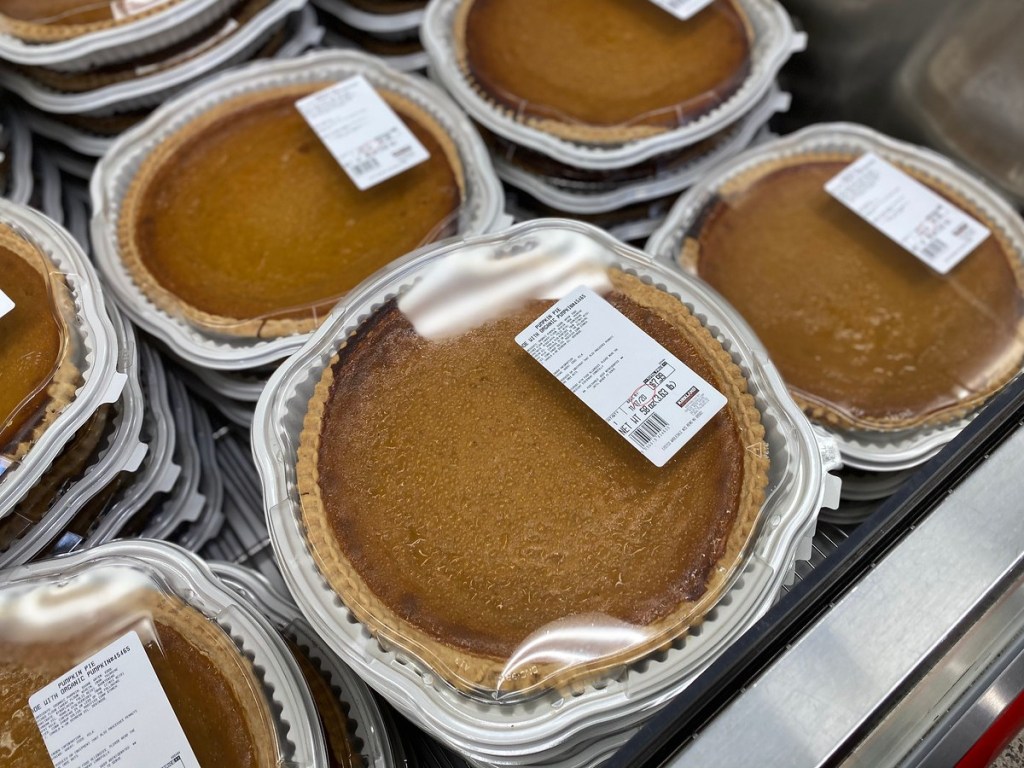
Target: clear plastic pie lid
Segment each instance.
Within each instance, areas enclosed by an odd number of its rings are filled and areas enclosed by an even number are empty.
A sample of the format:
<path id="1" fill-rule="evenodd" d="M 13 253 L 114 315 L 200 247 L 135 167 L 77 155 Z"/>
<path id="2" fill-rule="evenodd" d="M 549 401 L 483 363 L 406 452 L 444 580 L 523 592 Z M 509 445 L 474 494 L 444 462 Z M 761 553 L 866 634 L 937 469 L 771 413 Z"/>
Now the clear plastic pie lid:
<path id="1" fill-rule="evenodd" d="M 775 113 L 789 109 L 790 95 L 773 88 L 754 108 L 735 123 L 696 144 L 660 155 L 628 168 L 605 170 L 582 169 L 555 161 L 536 151 L 522 148 L 492 134 L 487 142 L 491 145 L 497 173 L 504 181 L 549 206 L 578 214 L 594 214 L 608 212 L 638 203 L 677 193 L 699 180 L 713 166 L 736 154 L 757 140 L 767 122 Z"/>
<path id="2" fill-rule="evenodd" d="M 0 272 L 0 349 L 6 361 L 2 367 L 3 395 L 0 411 L 0 517 L 4 517 L 43 475 L 61 450 L 100 405 L 116 402 L 124 385 L 124 376 L 116 371 L 118 349 L 114 329 L 104 306 L 95 275 L 77 243 L 62 229 L 34 211 L 0 200 L 0 257 L 5 262 Z"/>
<path id="3" fill-rule="evenodd" d="M 27 204 L 32 195 L 34 183 L 32 169 L 32 135 L 20 114 L 11 109 L 0 108 L 0 122 L 2 122 L 2 134 L 0 152 L 3 156 L 0 166 L 4 169 L 0 179 L 0 196 L 18 204 Z"/>
<path id="4" fill-rule="evenodd" d="M 189 37 L 224 15 L 236 0 L 112 0 L 70 9 L 66 6 L 55 14 L 51 0 L 34 0 L 31 4 L 23 2 L 17 16 L 0 14 L 0 56 L 13 63 L 31 66 L 46 66 L 67 71 L 83 71 L 126 61 L 165 48 Z"/>
<path id="5" fill-rule="evenodd" d="M 191 364 L 227 371 L 263 366 L 298 346 L 344 291 L 391 259 L 435 240 L 489 230 L 501 214 L 502 192 L 482 143 L 466 117 L 439 90 L 422 79 L 400 74 L 366 56 L 350 52 L 319 52 L 291 61 L 256 63 L 227 74 L 165 105 L 140 125 L 121 136 L 99 167 L 92 183 L 94 240 L 101 269 L 110 277 L 112 292 L 136 322 L 169 344 L 174 352 Z M 296 100 L 354 76 L 363 76 L 427 147 L 431 158 L 360 193 L 293 106 Z M 231 153 L 228 134 L 240 113 L 249 116 L 242 128 L 266 155 L 265 162 L 279 162 L 293 168 L 290 178 L 305 179 L 288 200 L 274 200 L 273 186 L 245 184 L 248 153 Z M 154 248 L 167 238 L 152 239 L 145 233 L 172 225 L 178 234 L 206 255 L 183 266 Z M 172 205 L 175 194 L 186 201 L 190 183 L 226 216 L 212 229 L 204 217 L 188 214 L 188 205 Z M 203 179 L 201 167 L 179 174 L 182 165 L 216 149 L 235 173 Z M 296 229 L 282 211 L 300 198 L 307 201 L 294 216 L 316 215 L 318 223 Z M 226 226 L 234 232 L 230 260 L 223 249 L 210 249 L 210 238 Z M 315 256 L 344 232 L 347 255 L 341 260 Z M 295 242 L 310 242 L 306 264 L 294 262 Z M 169 213 L 153 220 L 147 211 L 155 204 Z M 236 202 L 240 194 L 253 196 L 249 210 Z M 174 167 L 176 181 L 168 185 L 165 170 Z M 394 216 L 406 217 L 402 227 L 395 226 Z M 357 221 L 345 212 L 360 211 Z"/>
<path id="6" fill-rule="evenodd" d="M 685 22 L 652 3 L 555 4 L 440 0 L 429 5 L 421 35 L 437 77 L 477 122 L 508 140 L 585 169 L 610 169 L 626 167 L 662 153 L 702 141 L 743 116 L 766 94 L 779 70 L 791 53 L 804 47 L 804 36 L 795 32 L 784 9 L 772 0 L 718 0 Z M 594 68 L 600 68 L 609 76 L 593 78 Z"/>
<path id="7" fill-rule="evenodd" d="M 231 589 L 238 592 L 263 612 L 286 638 L 293 653 L 304 658 L 300 663 L 306 675 L 317 674 L 329 687 L 331 700 L 314 692 L 314 698 L 321 713 L 321 721 L 330 723 L 330 727 L 325 726 L 328 749 L 342 768 L 361 764 L 378 768 L 387 768 L 398 765 L 380 708 L 367 685 L 331 651 L 309 625 L 290 597 L 276 588 L 260 573 L 250 568 L 227 563 L 211 563 L 212 571 Z M 322 688 L 319 692 L 325 694 L 327 690 Z M 338 716 L 338 706 L 343 716 Z M 325 707 L 332 711 L 322 712 Z"/>
<path id="8" fill-rule="evenodd" d="M 157 106 L 188 85 L 209 77 L 215 72 L 257 56 L 282 43 L 286 35 L 285 18 L 302 7 L 302 0 L 247 0 L 250 5 L 239 10 L 236 17 L 229 15 L 212 20 L 212 31 L 206 30 L 206 37 L 195 43 L 191 37 L 175 44 L 188 46 L 165 58 L 141 57 L 125 63 L 120 71 L 109 69 L 104 73 L 50 72 L 41 68 L 0 72 L 0 83 L 33 106 L 48 113 L 72 119 L 84 115 L 106 114 Z"/>
<path id="9" fill-rule="evenodd" d="M 297 679 L 297 670 L 270 626 L 242 601 L 222 589 L 202 564 L 177 548 L 153 542 L 125 542 L 11 571 L 0 592 L 0 651 L 4 664 L 4 714 L 0 721 L 5 743 L 15 745 L 14 759 L 37 765 L 66 754 L 70 743 L 80 760 L 121 749 L 134 765 L 142 758 L 162 764 L 287 767 L 324 765 L 323 743 L 312 727 L 314 715 L 308 693 Z"/>
<path id="10" fill-rule="evenodd" d="M 640 253 L 581 223 L 542 220 L 406 260 L 353 292 L 309 343 L 274 375 L 257 408 L 253 447 L 263 479 L 271 536 L 286 579 L 309 620 L 344 658 L 365 672 L 365 642 L 350 633 L 354 617 L 372 632 L 383 653 L 417 669 L 447 708 L 469 700 L 510 705 L 604 686 L 659 649 L 674 646 L 698 623 L 705 639 L 732 621 L 749 621 L 767 606 L 764 589 L 791 566 L 790 539 L 835 491 L 817 440 L 741 322 L 695 281 L 675 277 Z M 575 319 L 550 339 L 597 333 L 594 349 L 579 347 L 560 370 L 583 366 L 588 389 L 599 380 L 636 381 L 595 413 L 521 348 L 524 328 L 552 328 L 549 311 Z M 636 447 L 661 449 L 706 418 L 706 424 L 671 458 L 642 455 Z M 726 623 L 711 612 L 726 593 L 735 602 L 751 600 Z M 403 674 L 391 659 L 377 668 L 384 677 Z M 717 396 L 724 406 L 716 416 L 708 409 Z"/>
<path id="11" fill-rule="evenodd" d="M 1024 223 L 995 192 L 939 155 L 853 124 L 822 124 L 756 147 L 725 163 L 682 197 L 647 246 L 658 259 L 704 278 L 738 309 L 761 337 L 804 410 L 838 436 L 846 461 L 865 470 L 890 471 L 918 465 L 956 434 L 984 402 L 1022 369 L 1024 354 Z M 874 225 L 836 198 L 840 194 L 857 195 L 866 217 L 886 214 L 886 222 Z M 859 173 L 860 187 L 835 187 L 840 172 L 849 181 Z M 884 231 L 887 226 L 907 229 L 900 241 Z M 928 261 L 959 254 L 960 262 Z M 891 181 L 901 171 L 905 181 Z M 780 312 L 780 299 L 790 308 Z"/>

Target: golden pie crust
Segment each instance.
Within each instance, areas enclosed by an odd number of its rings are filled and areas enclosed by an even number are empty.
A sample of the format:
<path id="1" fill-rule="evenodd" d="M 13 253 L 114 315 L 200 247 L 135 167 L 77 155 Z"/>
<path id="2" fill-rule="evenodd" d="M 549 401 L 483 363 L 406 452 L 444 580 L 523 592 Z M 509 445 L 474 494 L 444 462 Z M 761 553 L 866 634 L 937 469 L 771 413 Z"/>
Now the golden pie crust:
<path id="1" fill-rule="evenodd" d="M 287 99 L 295 100 L 333 84 L 327 82 L 280 87 L 241 96 L 221 104 L 195 119 L 159 144 L 142 163 L 123 201 L 118 228 L 121 258 L 141 291 L 160 309 L 174 316 L 182 316 L 195 326 L 215 335 L 269 338 L 314 330 L 336 302 L 339 296 L 323 297 L 315 307 L 293 310 L 277 306 L 269 316 L 241 316 L 199 307 L 161 283 L 146 260 L 141 243 L 143 226 L 155 219 L 149 199 L 150 193 L 159 194 L 161 174 L 166 168 L 177 174 L 181 167 L 174 165 L 176 156 L 194 141 L 201 143 L 205 132 L 225 126 L 230 131 L 228 121 L 248 109 Z M 458 148 L 443 127 L 420 106 L 395 93 L 380 89 L 379 93 L 423 141 L 436 143 L 440 154 L 434 169 L 445 167 L 452 183 L 430 176 L 431 190 L 440 185 L 448 185 L 450 201 L 438 200 L 439 195 L 422 193 L 420 197 L 446 207 L 447 213 L 440 220 L 406 221 L 402 227 L 391 218 L 387 226 L 373 231 L 372 236 L 386 247 L 395 231 L 416 232 L 431 227 L 426 241 L 435 240 L 451 232 L 465 193 L 465 181 Z M 320 153 L 349 187 L 356 189 L 310 129 L 308 140 L 297 153 Z M 388 195 L 391 182 L 404 184 L 422 166 L 418 166 L 363 193 Z M 349 289 L 391 260 L 373 264 L 366 274 L 346 274 Z M 253 285 L 252 274 L 239 274 L 237 285 Z M 303 274 L 301 256 L 296 255 L 292 272 Z M 416 212 L 407 210 L 394 211 L 394 216 L 414 217 Z M 181 261 L 190 270 L 197 266 L 194 261 Z M 306 280 L 310 291 L 322 285 Z M 221 296 L 215 296 L 207 303 L 220 302 Z M 332 221 L 326 220 L 321 223 L 326 230 Z M 393 254 L 392 258 L 403 256 L 404 251 Z M 278 290 L 271 284 L 267 290 Z"/>
<path id="2" fill-rule="evenodd" d="M 28 706 L 28 697 L 127 632 L 137 631 L 192 749 L 201 764 L 229 768 L 277 768 L 279 760 L 275 720 L 262 686 L 250 663 L 224 629 L 179 599 L 150 589 L 141 588 L 113 605 L 101 606 L 84 626 L 63 630 L 58 637 L 44 636 L 44 629 L 24 630 L 41 635 L 30 643 L 13 641 L 11 633 L 23 631 L 16 621 L 6 620 L 0 633 L 0 687 L 7 695 L 0 697 L 0 723 L 4 723 L 5 742 L 17 745 L 4 763 L 11 768 L 33 768 L 47 763 L 48 754 Z"/>
<path id="3" fill-rule="evenodd" d="M 454 15 L 455 57 L 463 75 L 481 98 L 511 119 L 565 140 L 596 144 L 619 144 L 663 133 L 686 124 L 715 109 L 735 93 L 749 74 L 753 28 L 737 0 L 718 0 L 685 22 L 652 4 L 621 0 L 463 0 Z M 601 59 L 590 58 L 590 52 L 600 50 Z"/>
<path id="4" fill-rule="evenodd" d="M 768 465 L 760 414 L 740 370 L 712 334 L 674 297 L 616 270 L 610 300 L 728 397 L 728 405 L 662 469 L 654 466 L 514 344 L 514 336 L 551 304 L 536 301 L 513 316 L 489 323 L 452 342 L 427 342 L 419 338 L 393 305 L 386 305 L 357 330 L 325 369 L 309 403 L 298 451 L 297 476 L 304 526 L 311 553 L 327 584 L 370 631 L 415 652 L 449 683 L 464 690 L 531 692 L 539 687 L 571 687 L 617 666 L 634 662 L 680 636 L 713 606 L 742 562 L 765 497 Z M 612 624 L 638 630 L 642 638 L 626 649 L 608 649 L 570 670 L 544 660 L 508 670 L 508 662 L 527 635 L 573 615 L 613 617 Z M 402 350 L 412 348 L 412 361 L 439 355 L 441 370 L 422 374 L 434 398 L 404 387 L 422 368 L 404 361 Z M 400 378 L 401 402 L 377 390 L 381 372 Z M 378 434 L 352 432 L 363 420 L 362 410 L 379 413 Z M 477 403 L 495 422 L 484 427 L 495 440 L 492 444 L 470 415 Z M 346 505 L 376 521 L 366 538 Z M 560 507 L 591 503 L 581 519 Z M 531 413 L 501 411 L 527 399 Z M 366 464 L 346 466 L 338 479 L 336 457 Z M 406 463 L 403 442 L 417 454 Z M 416 409 L 429 399 L 422 423 Z M 429 345 L 457 344 L 447 351 Z"/>
<path id="5" fill-rule="evenodd" d="M 798 404 L 812 418 L 839 428 L 889 432 L 940 425 L 961 418 L 984 403 L 1019 371 L 1024 357 L 1024 266 L 1003 230 L 951 184 L 908 167 L 900 168 L 988 226 L 991 236 L 946 276 L 939 275 L 824 192 L 824 183 L 856 158 L 855 153 L 818 153 L 767 160 L 728 180 L 695 219 L 679 253 L 680 266 L 710 283 L 741 312 L 764 342 Z"/>
<path id="6" fill-rule="evenodd" d="M 172 6 L 180 4 L 184 0 L 165 0 L 142 11 L 117 20 L 110 15 L 96 11 L 90 14 L 82 10 L 90 6 L 95 7 L 98 3 L 81 0 L 67 0 L 63 2 L 51 0 L 0 0 L 0 33 L 7 34 L 30 43 L 53 43 L 129 24 L 164 11 Z M 44 24 L 24 18 L 30 11 L 37 12 L 40 4 L 49 1 L 59 13 L 61 9 L 87 13 L 82 22 Z"/>
<path id="7" fill-rule="evenodd" d="M 0 449 L 7 460 L 20 461 L 74 397 L 80 381 L 80 373 L 76 364 L 77 333 L 66 325 L 66 319 L 76 316 L 74 301 L 66 282 L 42 251 L 8 226 L 0 223 L 0 262 L 11 259 L 0 273 L 0 286 L 14 301 L 17 307 L 0 320 L 0 363 L 0 386 L 9 401 L 0 417 Z M 13 283 L 19 275 L 28 275 L 22 285 Z"/>

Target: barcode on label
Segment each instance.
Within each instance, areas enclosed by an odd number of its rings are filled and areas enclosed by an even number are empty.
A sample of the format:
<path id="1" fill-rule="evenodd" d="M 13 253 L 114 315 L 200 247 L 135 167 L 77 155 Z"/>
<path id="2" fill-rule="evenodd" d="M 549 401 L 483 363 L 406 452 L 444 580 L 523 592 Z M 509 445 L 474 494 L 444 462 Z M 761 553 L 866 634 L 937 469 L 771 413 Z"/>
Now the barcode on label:
<path id="1" fill-rule="evenodd" d="M 940 256 L 946 249 L 945 245 L 940 241 L 933 241 L 923 248 L 924 252 L 928 257 L 933 258 Z"/>
<path id="2" fill-rule="evenodd" d="M 358 175 L 361 175 L 377 169 L 380 167 L 380 162 L 372 157 L 352 166 L 352 172 Z"/>
<path id="3" fill-rule="evenodd" d="M 644 448 L 670 426 L 668 422 L 656 413 L 650 415 L 647 419 L 633 429 L 628 436 L 638 447 Z"/>

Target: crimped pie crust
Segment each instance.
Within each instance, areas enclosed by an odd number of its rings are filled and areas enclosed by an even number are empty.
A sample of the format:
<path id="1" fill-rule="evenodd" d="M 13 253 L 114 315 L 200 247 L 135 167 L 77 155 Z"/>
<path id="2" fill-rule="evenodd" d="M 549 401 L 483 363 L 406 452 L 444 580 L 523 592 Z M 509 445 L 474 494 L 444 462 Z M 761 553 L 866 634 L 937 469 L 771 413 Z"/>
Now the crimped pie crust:
<path id="1" fill-rule="evenodd" d="M 912 417 L 876 419 L 868 418 L 854 419 L 836 407 L 819 399 L 813 399 L 793 388 L 788 391 L 804 412 L 811 418 L 841 429 L 890 432 L 939 426 L 960 419 L 980 406 L 1017 374 L 1024 359 L 1024 315 L 1018 319 L 1015 354 L 1008 357 L 1001 368 L 992 372 L 984 386 L 978 391 L 954 405 L 932 413 Z M 799 167 L 810 163 L 851 162 L 858 156 L 853 152 L 829 152 L 821 151 L 767 159 L 731 177 L 721 185 L 693 222 L 684 239 L 677 261 L 684 270 L 698 276 L 701 253 L 700 234 L 709 216 L 722 200 L 739 193 L 776 171 Z M 985 224 L 999 244 L 1015 277 L 1018 291 L 1024 298 L 1024 265 L 1019 258 L 1013 258 L 1014 247 L 1000 228 L 950 183 L 897 162 L 900 169 L 941 194 Z"/>
<path id="2" fill-rule="evenodd" d="M 0 245 L 23 259 L 47 280 L 51 293 L 50 298 L 55 309 L 62 335 L 62 347 L 47 387 L 47 402 L 34 427 L 6 457 L 17 462 L 24 457 L 61 412 L 74 398 L 79 384 L 80 372 L 75 362 L 78 343 L 77 333 L 66 325 L 66 318 L 75 316 L 76 312 L 73 297 L 64 278 L 40 249 L 19 235 L 7 225 L 0 223 Z M 50 276 L 42 272 L 43 265 L 48 265 L 51 270 Z"/>
<path id="3" fill-rule="evenodd" d="M 164 625 L 184 639 L 195 652 L 206 657 L 229 687 L 248 729 L 256 764 L 260 768 L 275 768 L 279 765 L 278 738 L 273 726 L 275 719 L 263 687 L 250 662 L 224 629 L 196 609 L 184 603 L 179 597 L 141 587 L 138 591 L 112 605 L 99 607 L 95 619 L 97 626 L 102 618 L 113 626 L 119 618 L 130 614 L 145 615 L 155 624 Z M 46 638 L 42 642 L 74 642 L 77 635 L 60 641 Z M 140 633 L 140 639 L 145 646 L 147 638 Z M 0 635 L 0 646 L 4 641 Z"/>
<path id="4" fill-rule="evenodd" d="M 224 117 L 249 106 L 291 95 L 297 99 L 333 83 L 323 82 L 273 88 L 237 97 L 218 105 L 193 120 L 165 139 L 150 152 L 138 170 L 123 200 L 118 219 L 118 240 L 121 260 L 141 292 L 161 310 L 173 316 L 183 315 L 191 324 L 210 334 L 243 337 L 270 338 L 308 332 L 316 328 L 322 318 L 294 318 L 244 319 L 212 314 L 192 306 L 159 284 L 142 259 L 135 238 L 136 221 L 144 214 L 143 206 L 146 190 L 166 163 L 171 162 L 176 151 L 195 136 Z M 425 109 L 399 94 L 383 89 L 377 89 L 382 98 L 400 114 L 413 120 L 431 133 L 441 146 L 458 183 L 461 198 L 465 199 L 465 176 L 458 149 L 450 136 Z"/>
<path id="5" fill-rule="evenodd" d="M 463 0 L 455 11 L 453 36 L 456 59 L 459 69 L 466 81 L 489 106 L 509 119 L 519 122 L 553 136 L 570 141 L 599 145 L 618 145 L 668 132 L 673 126 L 637 123 L 628 125 L 610 126 L 588 125 L 584 123 L 565 122 L 552 118 L 518 115 L 515 110 L 498 103 L 475 78 L 468 60 L 466 34 L 469 12 L 475 0 Z M 738 0 L 726 0 L 744 24 L 748 44 L 752 47 L 754 36 L 752 24 Z"/>
<path id="6" fill-rule="evenodd" d="M 328 585 L 369 630 L 404 648 L 411 649 L 452 685 L 465 691 L 480 687 L 486 690 L 525 691 L 541 683 L 550 688 L 571 688 L 611 668 L 632 663 L 683 635 L 688 627 L 698 624 L 718 600 L 741 563 L 756 527 L 767 485 L 769 460 L 763 451 L 745 450 L 741 456 L 742 474 L 737 515 L 724 545 L 724 552 L 710 572 L 702 598 L 679 603 L 669 614 L 644 628 L 648 638 L 625 651 L 604 656 L 566 672 L 559 667 L 538 665 L 509 676 L 503 674 L 507 659 L 459 649 L 440 641 L 395 613 L 372 592 L 338 544 L 321 495 L 318 462 L 323 421 L 334 378 L 333 367 L 340 357 L 336 354 L 325 368 L 309 402 L 298 449 L 297 483 L 302 505 L 302 517 L 309 550 Z M 739 434 L 752 443 L 762 443 L 765 434 L 760 414 L 742 373 L 725 349 L 677 299 L 631 276 L 614 269 L 610 273 L 614 288 L 670 324 L 702 354 L 720 381 Z"/>
<path id="7" fill-rule="evenodd" d="M 7 34 L 29 43 L 54 43 L 133 23 L 141 19 L 160 13 L 173 6 L 180 4 L 188 0 L 166 0 L 143 11 L 123 18 L 89 23 L 63 25 L 59 24 L 47 25 L 17 19 L 0 14 L 0 33 Z"/>

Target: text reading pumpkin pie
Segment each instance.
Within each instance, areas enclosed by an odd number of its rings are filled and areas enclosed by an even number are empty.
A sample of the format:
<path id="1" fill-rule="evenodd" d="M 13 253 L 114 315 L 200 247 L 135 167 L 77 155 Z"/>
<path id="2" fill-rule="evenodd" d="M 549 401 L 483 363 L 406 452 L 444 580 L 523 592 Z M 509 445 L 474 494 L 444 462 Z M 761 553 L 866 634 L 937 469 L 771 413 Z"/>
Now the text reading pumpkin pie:
<path id="1" fill-rule="evenodd" d="M 534 301 L 452 338 L 431 341 L 421 337 L 393 301 L 385 304 L 357 328 L 326 367 L 310 401 L 300 441 L 297 471 L 304 523 L 313 556 L 329 585 L 370 629 L 418 654 L 453 685 L 465 690 L 526 690 L 601 670 L 639 658 L 696 623 L 720 594 L 742 557 L 765 496 L 767 458 L 747 446 L 760 445 L 765 431 L 743 375 L 719 343 L 675 297 L 615 270 L 607 299 L 633 322 L 725 395 L 729 404 L 662 468 L 656 467 L 520 348 L 514 337 L 551 306 L 551 301 Z M 586 668 L 565 669 L 549 659 L 512 668 L 510 662 L 527 640 L 566 622 L 626 631 L 622 645 L 598 654 Z"/>
<path id="2" fill-rule="evenodd" d="M 75 581 L 61 588 L 41 586 L 38 590 L 15 588 L 0 591 L 0 699 L 0 759 L 9 768 L 33 768 L 51 764 L 48 751 L 29 705 L 29 697 L 132 630 L 136 632 L 190 746 L 201 764 L 226 768 L 275 768 L 280 762 L 272 712 L 251 664 L 223 629 L 177 597 L 137 583 L 134 572 L 115 567 Z"/>

